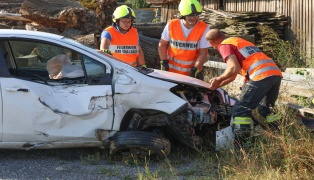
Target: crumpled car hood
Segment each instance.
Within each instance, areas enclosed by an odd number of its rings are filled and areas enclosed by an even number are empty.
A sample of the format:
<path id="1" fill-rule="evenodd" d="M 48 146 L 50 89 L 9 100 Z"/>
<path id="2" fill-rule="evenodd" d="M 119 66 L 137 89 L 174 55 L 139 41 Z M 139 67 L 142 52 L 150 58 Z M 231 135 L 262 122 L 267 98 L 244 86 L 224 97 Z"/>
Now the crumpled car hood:
<path id="1" fill-rule="evenodd" d="M 183 75 L 166 71 L 162 71 L 160 70 L 154 69 L 154 71 L 150 73 L 147 74 L 148 76 L 164 80 L 177 83 L 181 83 L 191 85 L 205 88 L 209 88 L 211 87 L 210 84 L 198 79 Z"/>

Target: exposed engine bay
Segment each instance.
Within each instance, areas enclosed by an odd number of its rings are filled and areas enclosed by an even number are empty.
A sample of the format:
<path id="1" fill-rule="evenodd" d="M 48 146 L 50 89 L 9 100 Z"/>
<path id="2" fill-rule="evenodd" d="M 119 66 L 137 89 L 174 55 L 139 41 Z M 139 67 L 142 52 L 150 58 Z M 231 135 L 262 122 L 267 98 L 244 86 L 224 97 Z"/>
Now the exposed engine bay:
<path id="1" fill-rule="evenodd" d="M 186 104 L 173 113 L 169 115 L 161 112 L 141 110 L 135 112 L 127 130 L 140 130 L 153 131 L 163 135 L 170 139 L 174 137 L 174 138 L 191 147 L 197 150 L 199 150 L 204 147 L 215 147 L 216 132 L 229 126 L 230 124 L 232 109 L 234 102 L 223 89 L 218 89 L 214 91 L 205 88 L 192 86 L 184 84 L 180 84 L 169 90 L 179 97 L 185 100 Z"/>
<path id="2" fill-rule="evenodd" d="M 226 92 L 222 90 L 218 91 L 219 90 L 212 91 L 205 88 L 198 88 L 193 86 L 185 85 L 181 84 L 171 89 L 172 92 L 184 99 L 187 103 L 187 108 L 178 114 L 171 118 L 173 124 L 172 125 L 172 130 L 178 132 L 174 134 L 176 134 L 181 141 L 190 146 L 196 149 L 200 148 L 204 145 L 208 146 L 213 145 L 215 137 L 215 132 L 230 125 L 231 116 L 232 110 L 232 104 L 230 104 L 230 99 Z M 174 126 L 177 128 L 173 128 Z"/>

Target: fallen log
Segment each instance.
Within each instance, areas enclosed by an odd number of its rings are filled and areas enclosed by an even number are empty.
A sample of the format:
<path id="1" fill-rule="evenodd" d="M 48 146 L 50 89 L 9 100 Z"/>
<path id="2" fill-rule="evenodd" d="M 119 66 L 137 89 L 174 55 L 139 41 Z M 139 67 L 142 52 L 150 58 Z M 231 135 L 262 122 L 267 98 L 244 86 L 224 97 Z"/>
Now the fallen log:
<path id="1" fill-rule="evenodd" d="M 31 20 L 37 23 L 47 27 L 59 27 L 59 29 L 72 28 L 80 28 L 82 24 L 86 23 L 87 10 L 79 3 L 74 1 L 66 0 L 56 0 L 52 1 L 48 0 L 26 0 L 22 5 L 19 12 L 23 17 Z"/>
<path id="2" fill-rule="evenodd" d="M 9 20 L 14 20 L 19 21 L 30 22 L 33 21 L 27 18 L 22 17 L 21 14 L 10 13 L 4 12 L 0 12 L 0 19 Z"/>

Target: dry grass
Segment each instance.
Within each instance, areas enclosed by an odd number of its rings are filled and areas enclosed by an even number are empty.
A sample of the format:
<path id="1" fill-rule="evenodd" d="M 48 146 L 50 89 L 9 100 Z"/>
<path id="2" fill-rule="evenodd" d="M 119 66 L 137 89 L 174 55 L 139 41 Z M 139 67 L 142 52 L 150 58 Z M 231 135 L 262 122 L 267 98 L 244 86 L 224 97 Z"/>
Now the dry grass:
<path id="1" fill-rule="evenodd" d="M 312 173 L 314 170 L 314 137 L 313 133 L 303 126 L 298 125 L 294 117 L 295 112 L 284 110 L 285 116 L 282 123 L 280 132 L 276 132 L 266 131 L 256 138 L 255 147 L 247 151 L 235 152 L 233 151 L 221 153 L 218 158 L 219 164 L 220 174 L 223 179 L 309 179 L 313 178 Z"/>
<path id="2" fill-rule="evenodd" d="M 296 112 L 283 106 L 278 106 L 278 110 L 283 114 L 283 120 L 280 132 L 273 132 L 268 129 L 255 138 L 254 147 L 245 151 L 237 152 L 233 151 L 217 152 L 215 162 L 218 166 L 218 179 L 290 179 L 313 179 L 314 163 L 314 133 L 305 127 L 298 124 L 295 117 Z M 271 43 L 268 47 L 263 49 L 270 56 L 284 69 L 287 67 L 305 67 L 305 58 L 296 46 L 282 40 L 275 34 L 273 30 L 267 27 L 260 27 L 264 37 L 263 40 Z M 232 83 L 227 86 L 223 87 L 230 95 L 236 97 L 240 91 L 236 91 L 242 85 L 238 83 Z M 206 73 L 208 75 L 207 80 L 217 75 L 214 70 L 209 69 Z M 279 103 L 281 98 L 285 98 L 282 93 L 277 101 Z M 209 159 L 213 158 L 214 154 L 210 154 Z M 311 64 L 307 64 L 307 67 L 312 67 Z"/>

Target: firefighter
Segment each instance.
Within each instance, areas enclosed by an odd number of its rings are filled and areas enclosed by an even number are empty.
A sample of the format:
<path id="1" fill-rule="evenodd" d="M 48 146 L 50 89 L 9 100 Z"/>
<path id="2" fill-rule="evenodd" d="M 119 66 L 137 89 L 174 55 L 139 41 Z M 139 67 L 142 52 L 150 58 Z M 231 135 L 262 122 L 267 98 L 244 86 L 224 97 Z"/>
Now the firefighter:
<path id="1" fill-rule="evenodd" d="M 144 55 L 141 46 L 140 46 L 138 33 L 136 28 L 132 27 L 134 21 L 136 17 L 135 13 L 131 8 L 126 5 L 121 5 L 114 10 L 112 21 L 113 19 L 113 25 L 107 28 L 102 32 L 101 37 L 101 41 L 100 50 L 105 53 L 111 54 L 115 57 L 128 64 L 135 67 L 138 66 L 145 66 Z"/>
<path id="2" fill-rule="evenodd" d="M 245 82 L 242 88 L 242 91 L 238 101 L 235 104 L 233 108 L 233 120 L 232 125 L 235 135 L 236 144 L 242 147 L 248 137 L 251 135 L 252 127 L 252 110 L 257 108 L 260 115 L 267 119 L 265 120 L 272 129 L 277 129 L 281 118 L 279 113 L 276 114 L 271 111 L 274 106 L 278 96 L 282 77 L 282 73 L 274 61 L 269 57 L 263 53 L 260 49 L 250 42 L 237 37 L 226 38 L 224 34 L 217 29 L 212 29 L 206 34 L 206 38 L 210 45 L 219 51 L 223 59 L 227 64 L 227 68 L 220 76 L 210 79 L 211 89 L 214 90 L 231 82 L 235 79 L 238 73 L 245 77 Z"/>
<path id="3" fill-rule="evenodd" d="M 172 20 L 166 25 L 162 33 L 158 48 L 159 56 L 161 60 L 161 69 L 164 70 L 202 79 L 201 71 L 206 60 L 206 56 L 208 55 L 208 47 L 210 47 L 209 43 L 205 40 L 205 34 L 209 31 L 209 27 L 202 21 L 197 18 L 202 13 L 202 7 L 200 3 L 196 0 L 181 0 L 178 7 L 180 14 L 180 18 Z"/>

